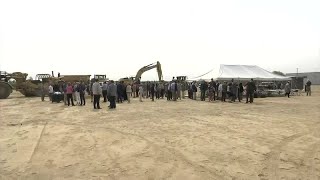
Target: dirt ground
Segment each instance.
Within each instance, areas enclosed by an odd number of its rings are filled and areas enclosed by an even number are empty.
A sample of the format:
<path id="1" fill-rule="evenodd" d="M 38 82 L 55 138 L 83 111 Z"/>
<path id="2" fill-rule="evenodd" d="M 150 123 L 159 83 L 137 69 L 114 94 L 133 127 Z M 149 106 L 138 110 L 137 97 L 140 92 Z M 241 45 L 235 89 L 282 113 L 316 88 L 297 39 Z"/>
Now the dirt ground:
<path id="1" fill-rule="evenodd" d="M 320 87 L 313 86 L 313 93 L 311 97 L 302 96 L 255 99 L 255 104 L 192 101 L 188 99 L 176 102 L 168 102 L 164 100 L 151 101 L 146 99 L 141 103 L 135 98 L 131 104 L 125 103 L 117 105 L 117 110 L 107 110 L 107 104 L 103 104 L 101 110 L 94 110 L 90 102 L 85 106 L 66 107 L 61 103 L 40 102 L 40 98 L 26 98 L 17 93 L 12 94 L 9 99 L 0 101 L 0 179 L 123 179 L 184 179 L 300 179 L 320 179 Z"/>

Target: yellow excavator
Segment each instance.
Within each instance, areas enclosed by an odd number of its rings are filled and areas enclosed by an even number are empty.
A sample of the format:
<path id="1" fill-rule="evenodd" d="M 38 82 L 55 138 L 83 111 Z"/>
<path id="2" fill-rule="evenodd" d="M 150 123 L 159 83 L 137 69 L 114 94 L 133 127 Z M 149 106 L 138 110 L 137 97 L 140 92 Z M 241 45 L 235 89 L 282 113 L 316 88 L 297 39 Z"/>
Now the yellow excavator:
<path id="1" fill-rule="evenodd" d="M 140 68 L 135 77 L 123 78 L 122 77 L 119 81 L 121 82 L 122 81 L 126 84 L 131 84 L 135 83 L 140 84 L 141 77 L 143 73 L 149 70 L 156 68 L 157 70 L 159 81 L 162 81 L 163 79 L 162 71 L 160 62 L 158 60 L 157 62 L 147 65 L 141 68 Z"/>

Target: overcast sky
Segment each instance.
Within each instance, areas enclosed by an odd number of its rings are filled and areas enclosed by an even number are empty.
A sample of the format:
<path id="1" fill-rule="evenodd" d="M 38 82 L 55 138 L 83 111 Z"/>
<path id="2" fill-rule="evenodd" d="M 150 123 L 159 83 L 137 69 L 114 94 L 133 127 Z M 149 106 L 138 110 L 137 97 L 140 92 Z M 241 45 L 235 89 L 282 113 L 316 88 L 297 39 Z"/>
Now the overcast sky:
<path id="1" fill-rule="evenodd" d="M 300 72 L 315 71 L 320 71 L 320 0 L 225 0 L 191 1 L 185 0 L 181 1 L 167 0 L 156 1 L 148 0 L 116 0 L 106 1 L 56 0 L 52 1 L 40 0 L 0 0 L 0 69 L 10 72 L 19 71 L 26 72 L 33 76 L 38 73 L 49 73 L 53 70 L 62 74 L 105 74 L 112 79 L 128 76 L 135 75 L 140 67 L 158 61 L 162 64 L 163 73 L 166 80 L 177 75 L 197 76 L 215 68 L 219 68 L 218 64 L 232 64 L 257 65 L 270 71 L 277 70 L 285 72 L 295 72 L 298 67 Z M 150 80 L 158 78 L 154 68 L 142 75 L 142 80 Z"/>

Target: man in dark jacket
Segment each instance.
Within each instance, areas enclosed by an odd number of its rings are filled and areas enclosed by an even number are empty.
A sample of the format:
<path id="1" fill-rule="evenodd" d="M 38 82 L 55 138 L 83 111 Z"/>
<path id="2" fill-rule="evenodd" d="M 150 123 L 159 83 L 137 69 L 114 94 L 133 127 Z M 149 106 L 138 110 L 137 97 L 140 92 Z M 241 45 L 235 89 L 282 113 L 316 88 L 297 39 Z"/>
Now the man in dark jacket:
<path id="1" fill-rule="evenodd" d="M 188 95 L 189 99 L 193 99 L 192 96 L 193 92 L 192 88 L 192 84 L 190 83 L 188 83 Z"/>
<path id="2" fill-rule="evenodd" d="M 170 83 L 172 82 L 168 82 L 165 87 L 166 87 L 166 91 L 167 99 L 169 102 L 172 98 L 171 88 L 171 84 Z"/>
<path id="3" fill-rule="evenodd" d="M 238 98 L 239 102 L 241 102 L 243 95 L 243 90 L 244 92 L 243 85 L 242 83 L 239 83 L 238 94 Z"/>
<path id="4" fill-rule="evenodd" d="M 152 101 L 154 101 L 155 91 L 155 84 L 153 83 L 151 83 L 150 88 L 150 94 Z"/>
<path id="5" fill-rule="evenodd" d="M 109 109 L 114 109 L 116 108 L 116 104 L 115 100 L 117 95 L 117 85 L 113 83 L 115 82 L 112 80 L 111 80 L 109 85 L 108 86 L 107 91 L 107 95 L 109 98 L 110 106 L 109 104 Z"/>
<path id="6" fill-rule="evenodd" d="M 146 97 L 149 98 L 150 96 L 150 84 L 151 83 L 147 82 L 146 87 Z"/>
<path id="7" fill-rule="evenodd" d="M 201 101 L 205 101 L 205 94 L 208 88 L 208 86 L 206 82 L 204 81 L 203 80 L 200 86 L 201 94 Z"/>
<path id="8" fill-rule="evenodd" d="M 231 97 L 232 95 L 231 101 L 234 102 L 235 102 L 235 100 L 238 94 L 238 88 L 236 83 L 234 82 L 232 82 L 231 87 Z"/>
<path id="9" fill-rule="evenodd" d="M 225 102 L 227 91 L 227 83 L 225 80 L 224 83 L 222 85 L 222 91 L 221 95 L 222 93 L 221 100 L 223 102 Z"/>
<path id="10" fill-rule="evenodd" d="M 81 107 L 83 105 L 85 105 L 85 99 L 84 95 L 85 93 L 86 87 L 82 81 L 78 87 L 77 85 L 77 89 L 80 95 L 80 103 Z"/>
<path id="11" fill-rule="evenodd" d="M 117 88 L 117 101 L 118 103 L 122 103 L 123 99 L 123 84 L 122 86 L 121 82 L 118 82 L 117 86 L 116 84 Z"/>
<path id="12" fill-rule="evenodd" d="M 254 91 L 256 91 L 256 86 L 252 78 L 251 81 L 247 83 L 246 88 L 246 103 L 248 103 L 248 99 L 250 98 L 250 103 L 254 103 L 253 102 Z"/>
<path id="13" fill-rule="evenodd" d="M 102 86 L 102 93 L 104 100 L 104 102 L 107 102 L 107 87 L 108 85 L 106 81 L 105 80 Z"/>

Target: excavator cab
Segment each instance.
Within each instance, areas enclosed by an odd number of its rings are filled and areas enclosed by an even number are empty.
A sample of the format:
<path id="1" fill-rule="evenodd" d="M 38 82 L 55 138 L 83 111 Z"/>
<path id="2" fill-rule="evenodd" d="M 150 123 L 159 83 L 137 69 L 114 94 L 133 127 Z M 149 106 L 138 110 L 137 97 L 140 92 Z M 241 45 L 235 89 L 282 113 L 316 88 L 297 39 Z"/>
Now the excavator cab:
<path id="1" fill-rule="evenodd" d="M 0 99 L 6 99 L 12 92 L 13 86 L 8 83 L 10 78 L 11 78 L 9 74 L 8 73 L 4 71 L 0 71 Z"/>
<path id="2" fill-rule="evenodd" d="M 109 81 L 109 77 L 108 79 L 104 73 L 104 75 L 100 74 L 95 74 L 94 77 L 94 79 L 98 79 L 99 84 L 102 86 L 103 83 L 107 81 Z"/>
<path id="3" fill-rule="evenodd" d="M 0 80 L 4 82 L 8 82 L 10 78 L 9 74 L 5 71 L 0 71 Z"/>
<path id="4" fill-rule="evenodd" d="M 178 76 L 176 77 L 178 82 L 183 82 L 187 80 L 187 76 Z"/>

